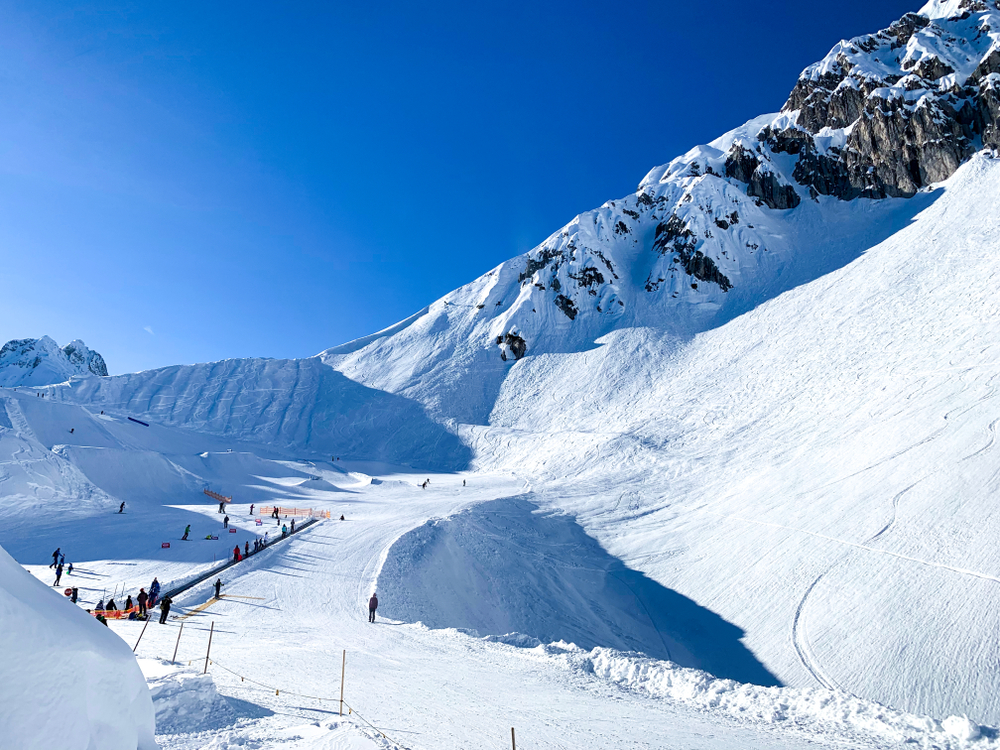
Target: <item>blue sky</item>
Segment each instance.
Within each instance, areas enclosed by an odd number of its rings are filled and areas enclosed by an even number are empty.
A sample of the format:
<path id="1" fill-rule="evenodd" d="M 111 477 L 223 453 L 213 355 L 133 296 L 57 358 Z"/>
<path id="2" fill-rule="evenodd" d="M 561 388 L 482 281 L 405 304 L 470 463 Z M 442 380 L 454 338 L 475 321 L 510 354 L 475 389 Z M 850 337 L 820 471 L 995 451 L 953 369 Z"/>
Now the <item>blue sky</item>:
<path id="1" fill-rule="evenodd" d="M 80 337 L 104 355 L 112 373 L 241 356 L 300 357 L 386 327 L 514 255 L 527 251 L 580 212 L 631 192 L 649 169 L 759 114 L 780 108 L 800 71 L 840 39 L 883 28 L 920 2 L 764 3 L 588 2 L 282 3 L 50 3 L 3 3 L 4 43 L 0 49 L 0 258 L 0 341 L 48 334 L 61 343 Z"/>

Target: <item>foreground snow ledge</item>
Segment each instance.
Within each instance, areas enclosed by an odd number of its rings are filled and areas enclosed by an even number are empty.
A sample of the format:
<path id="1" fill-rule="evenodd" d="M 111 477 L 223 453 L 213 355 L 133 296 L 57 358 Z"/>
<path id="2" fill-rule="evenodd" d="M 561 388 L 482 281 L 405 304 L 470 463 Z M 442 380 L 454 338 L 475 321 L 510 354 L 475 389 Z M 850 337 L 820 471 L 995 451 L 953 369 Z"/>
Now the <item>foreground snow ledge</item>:
<path id="1" fill-rule="evenodd" d="M 36 579 L 0 547 L 0 722 L 3 750 L 33 750 L 53 747 L 62 750 L 156 750 L 153 706 L 149 690 L 129 646 L 121 638 L 57 592 Z"/>

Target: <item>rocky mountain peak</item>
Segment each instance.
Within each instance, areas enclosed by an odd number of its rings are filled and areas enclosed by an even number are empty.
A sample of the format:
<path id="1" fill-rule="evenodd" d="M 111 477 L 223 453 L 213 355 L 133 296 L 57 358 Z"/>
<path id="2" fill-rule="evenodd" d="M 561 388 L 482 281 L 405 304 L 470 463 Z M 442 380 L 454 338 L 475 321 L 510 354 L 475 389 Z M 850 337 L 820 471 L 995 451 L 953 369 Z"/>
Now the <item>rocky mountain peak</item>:
<path id="1" fill-rule="evenodd" d="M 37 339 L 19 339 L 8 341 L 0 350 L 0 385 L 7 387 L 47 385 L 64 382 L 76 376 L 108 376 L 107 365 L 102 356 L 88 347 L 81 340 L 75 340 L 61 348 L 48 335 Z"/>

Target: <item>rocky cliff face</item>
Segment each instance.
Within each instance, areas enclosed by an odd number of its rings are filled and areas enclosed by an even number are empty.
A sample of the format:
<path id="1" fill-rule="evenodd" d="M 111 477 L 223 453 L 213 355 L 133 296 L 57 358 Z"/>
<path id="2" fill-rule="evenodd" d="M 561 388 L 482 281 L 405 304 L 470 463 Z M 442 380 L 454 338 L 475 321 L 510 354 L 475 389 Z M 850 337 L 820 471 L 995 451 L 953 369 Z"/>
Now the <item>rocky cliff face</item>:
<path id="1" fill-rule="evenodd" d="M 108 372 L 104 359 L 99 353 L 91 350 L 79 339 L 61 348 L 47 335 L 39 339 L 24 339 L 8 341 L 0 350 L 0 385 L 7 387 L 47 385 L 64 382 L 75 376 L 107 376 Z"/>

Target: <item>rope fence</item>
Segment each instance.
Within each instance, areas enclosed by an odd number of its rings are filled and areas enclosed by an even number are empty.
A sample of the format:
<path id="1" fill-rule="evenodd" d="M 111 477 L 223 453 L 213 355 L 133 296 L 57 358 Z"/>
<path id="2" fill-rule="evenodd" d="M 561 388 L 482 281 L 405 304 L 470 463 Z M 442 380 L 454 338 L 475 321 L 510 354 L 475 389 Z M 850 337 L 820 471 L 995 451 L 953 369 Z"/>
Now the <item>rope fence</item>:
<path id="1" fill-rule="evenodd" d="M 331 515 L 330 511 L 324 511 L 311 509 L 289 508 L 277 506 L 278 514 L 283 517 L 291 516 L 296 517 L 301 517 L 322 518 L 329 519 Z M 275 511 L 276 506 L 261 506 L 260 511 L 261 517 L 266 516 L 272 516 Z"/>
<path id="2" fill-rule="evenodd" d="M 208 658 L 207 666 L 218 667 L 235 677 L 239 677 L 241 682 L 248 682 L 270 692 L 273 691 L 275 696 L 288 695 L 323 702 L 338 703 L 348 708 L 350 715 L 355 715 L 368 726 L 390 743 L 397 750 L 408 750 L 405 746 L 389 737 L 386 733 L 365 717 L 355 708 L 342 698 L 334 698 L 305 694 L 290 690 L 282 689 L 276 686 L 267 684 L 246 676 L 220 663 L 215 658 Z M 173 661 L 161 657 L 157 657 L 164 661 Z M 189 667 L 195 659 L 190 659 L 188 663 Z"/>

